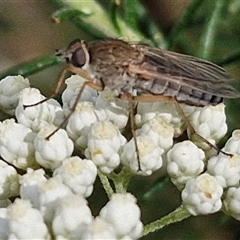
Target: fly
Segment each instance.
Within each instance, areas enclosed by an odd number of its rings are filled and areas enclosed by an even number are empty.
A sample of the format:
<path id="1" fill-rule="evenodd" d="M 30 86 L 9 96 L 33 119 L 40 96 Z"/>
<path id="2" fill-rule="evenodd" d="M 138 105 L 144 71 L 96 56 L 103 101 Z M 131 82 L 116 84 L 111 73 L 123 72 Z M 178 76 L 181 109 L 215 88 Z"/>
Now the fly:
<path id="1" fill-rule="evenodd" d="M 211 147 L 219 151 L 215 146 L 198 134 L 194 130 L 178 103 L 184 103 L 188 105 L 200 107 L 211 105 L 216 105 L 222 102 L 224 98 L 236 98 L 240 97 L 240 93 L 234 88 L 229 83 L 232 79 L 224 69 L 208 61 L 194 57 L 139 44 L 132 44 L 121 40 L 115 39 L 94 42 L 87 44 L 82 40 L 78 39 L 70 43 L 66 49 L 60 50 L 55 54 L 68 64 L 61 75 L 53 93 L 50 97 L 54 97 L 59 91 L 65 76 L 68 71 L 78 74 L 86 79 L 80 90 L 71 112 L 60 126 L 46 138 L 48 139 L 61 127 L 65 124 L 75 109 L 85 86 L 89 86 L 97 90 L 102 90 L 106 87 L 112 90 L 115 96 L 129 101 L 130 118 L 131 128 L 134 139 L 138 162 L 140 170 L 139 156 L 134 127 L 134 120 L 133 101 L 149 102 L 164 101 L 174 101 L 177 110 L 183 117 L 189 127 L 190 131 L 204 141 Z M 43 102 L 50 98 L 46 98 Z"/>
<path id="2" fill-rule="evenodd" d="M 84 72 L 85 78 L 87 74 L 89 80 L 99 88 L 103 89 L 107 87 L 113 91 L 116 97 L 120 97 L 125 94 L 129 94 L 133 97 L 135 90 L 140 95 L 145 95 L 162 96 L 175 99 L 178 103 L 184 103 L 188 105 L 197 106 L 215 105 L 223 101 L 223 98 L 236 98 L 240 97 L 240 93 L 233 88 L 229 83 L 232 79 L 224 69 L 210 62 L 194 57 L 143 45 L 137 44 L 133 44 L 120 40 L 111 40 L 99 41 L 88 44 L 78 39 L 70 43 L 67 49 L 58 52 L 57 55 L 61 57 L 68 65 L 69 70 L 78 73 L 80 68 Z"/>

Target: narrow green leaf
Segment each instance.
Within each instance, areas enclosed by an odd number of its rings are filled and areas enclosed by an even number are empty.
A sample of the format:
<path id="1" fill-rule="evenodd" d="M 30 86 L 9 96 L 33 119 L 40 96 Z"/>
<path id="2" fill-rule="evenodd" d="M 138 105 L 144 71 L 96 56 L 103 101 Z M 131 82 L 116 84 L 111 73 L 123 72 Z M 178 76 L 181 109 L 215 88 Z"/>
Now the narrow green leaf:
<path id="1" fill-rule="evenodd" d="M 25 77 L 40 71 L 47 68 L 58 64 L 61 60 L 57 57 L 54 55 L 49 55 L 51 56 L 47 56 L 27 62 L 28 63 L 21 64 L 10 69 L 0 74 L 0 79 L 2 79 L 7 76 L 12 75 L 21 75 Z"/>

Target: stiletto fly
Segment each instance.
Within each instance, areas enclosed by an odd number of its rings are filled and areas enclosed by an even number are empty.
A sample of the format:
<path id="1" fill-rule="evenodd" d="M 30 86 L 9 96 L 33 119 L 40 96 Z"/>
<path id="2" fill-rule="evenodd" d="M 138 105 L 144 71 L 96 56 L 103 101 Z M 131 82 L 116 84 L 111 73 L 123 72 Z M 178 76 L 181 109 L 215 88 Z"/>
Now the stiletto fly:
<path id="1" fill-rule="evenodd" d="M 240 93 L 233 88 L 228 82 L 232 79 L 224 69 L 210 62 L 194 57 L 143 45 L 137 44 L 133 44 L 120 40 L 109 40 L 93 42 L 85 45 L 84 41 L 78 39 L 69 44 L 66 50 L 61 50 L 56 54 L 68 63 L 67 71 L 68 70 L 78 73 L 91 82 L 89 84 L 97 89 L 103 89 L 107 87 L 113 91 L 116 97 L 122 97 L 122 95 L 129 95 L 133 96 L 136 91 L 140 99 L 152 96 L 156 96 L 156 100 L 160 96 L 166 97 L 166 99 L 173 99 L 180 103 L 197 106 L 215 105 L 222 102 L 223 98 L 236 98 L 240 97 Z"/>
<path id="2" fill-rule="evenodd" d="M 115 39 L 94 42 L 87 44 L 83 41 L 78 39 L 69 44 L 67 48 L 63 50 L 59 50 L 56 55 L 66 62 L 67 66 L 62 73 L 53 93 L 51 97 L 55 96 L 59 91 L 65 76 L 68 71 L 81 75 L 86 80 L 79 93 L 71 112 L 60 127 L 67 121 L 71 114 L 75 109 L 85 86 L 89 86 L 97 90 L 102 90 L 106 87 L 112 90 L 115 96 L 120 98 L 129 100 L 130 118 L 132 133 L 135 140 L 135 145 L 138 159 L 138 150 L 134 128 L 133 105 L 134 101 L 150 102 L 163 101 L 174 101 L 177 110 L 184 114 L 178 103 L 201 107 L 208 105 L 216 105 L 222 102 L 224 98 L 236 98 L 240 97 L 240 93 L 232 87 L 229 83 L 232 79 L 224 69 L 208 61 L 194 57 L 139 44 L 132 44 L 121 40 Z M 191 131 L 197 135 L 211 147 L 218 149 L 205 139 L 196 133 L 188 121 Z M 48 138 L 54 134 L 53 132 Z M 185 120 L 187 121 L 186 115 Z"/>

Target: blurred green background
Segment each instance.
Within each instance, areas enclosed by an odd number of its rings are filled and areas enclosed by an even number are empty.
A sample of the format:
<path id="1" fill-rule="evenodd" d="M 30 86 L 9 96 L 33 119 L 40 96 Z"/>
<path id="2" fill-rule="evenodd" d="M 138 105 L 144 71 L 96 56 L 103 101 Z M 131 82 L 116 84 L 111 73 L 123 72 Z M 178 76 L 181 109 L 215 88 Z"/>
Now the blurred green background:
<path id="1" fill-rule="evenodd" d="M 221 65 L 228 70 L 235 80 L 233 84 L 240 91 L 240 0 L 151 0 L 122 0 L 118 6 L 113 0 L 81 0 L 69 1 L 47 0 L 1 0 L 0 5 L 0 76 L 7 74 L 20 71 L 14 67 L 22 63 L 32 86 L 39 88 L 43 94 L 50 95 L 55 81 L 64 65 L 52 59 L 55 49 L 64 48 L 75 38 L 81 38 L 86 40 L 93 40 L 97 38 L 114 37 L 127 38 L 131 41 L 138 41 L 192 55 L 205 58 Z M 157 232 L 144 237 L 143 239 L 203 239 L 207 240 L 218 239 L 230 239 L 235 240 L 240 239 L 240 226 L 239 222 L 221 213 L 197 217 L 192 217 L 180 223 L 173 224 Z M 135 177 L 131 182 L 130 189 L 138 198 L 142 211 L 142 217 L 144 224 L 159 218 L 172 211 L 180 204 L 180 193 L 171 183 L 168 179 L 162 180 L 163 173 L 159 172 L 148 178 Z M 228 137 L 233 129 L 240 127 L 240 99 L 227 101 L 227 116 L 229 128 Z M 98 182 L 96 186 L 96 190 L 89 200 L 95 216 L 106 201 L 106 197 Z M 51 20 L 52 14 L 63 7 L 61 6 L 75 8 L 79 6 L 77 14 L 73 12 L 63 15 L 63 20 L 58 25 Z M 36 73 L 32 74 L 29 65 L 37 59 L 45 67 L 32 63 Z M 89 13 L 92 5 L 94 10 Z M 101 15 L 98 9 L 102 10 Z M 110 21 L 109 26 L 106 21 Z"/>

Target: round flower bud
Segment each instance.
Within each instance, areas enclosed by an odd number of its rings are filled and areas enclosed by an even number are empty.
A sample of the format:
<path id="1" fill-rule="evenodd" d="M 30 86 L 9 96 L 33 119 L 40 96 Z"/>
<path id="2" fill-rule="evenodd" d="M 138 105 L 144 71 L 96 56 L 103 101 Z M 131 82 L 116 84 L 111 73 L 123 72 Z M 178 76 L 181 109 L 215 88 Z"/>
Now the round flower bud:
<path id="1" fill-rule="evenodd" d="M 93 124 L 90 130 L 88 137 L 88 146 L 85 152 L 86 157 L 92 160 L 98 167 L 102 172 L 107 174 L 114 170 L 118 166 L 120 162 L 119 152 L 126 141 L 125 137 L 123 137 L 115 125 L 114 125 L 109 121 L 103 121 L 101 122 L 97 122 Z"/>
<path id="2" fill-rule="evenodd" d="M 185 129 L 185 123 L 181 116 L 178 112 L 176 108 L 174 103 L 170 102 L 158 102 L 150 103 L 140 102 L 139 104 L 138 102 L 137 113 L 135 116 L 135 121 L 137 126 L 141 126 L 145 123 L 149 121 L 149 120 L 158 116 L 159 116 L 172 126 L 174 130 L 174 137 L 177 137 L 181 135 Z M 180 104 L 180 105 L 187 117 L 194 109 L 194 107 L 190 106 L 186 106 L 185 104 Z"/>
<path id="3" fill-rule="evenodd" d="M 128 101 L 120 99 L 115 97 L 113 93 L 110 89 L 104 89 L 104 91 L 100 92 L 98 97 L 96 103 L 95 107 L 100 110 L 104 110 L 105 113 L 109 120 L 119 129 L 123 129 L 127 125 L 129 113 L 128 115 L 129 104 Z"/>
<path id="4" fill-rule="evenodd" d="M 92 102 L 82 102 L 78 103 L 75 110 L 70 117 L 66 128 L 68 133 L 70 137 L 74 142 L 75 144 L 79 149 L 84 151 L 87 147 L 88 134 L 90 130 L 90 126 L 97 121 L 106 119 L 106 116 L 101 112 L 96 110 L 93 105 Z"/>
<path id="5" fill-rule="evenodd" d="M 20 199 L 16 199 L 14 203 L 10 205 L 9 205 L 7 213 L 7 224 L 9 231 L 8 239 L 50 239 L 50 235 L 47 227 L 43 220 L 42 214 L 36 209 L 32 208 L 32 207 L 29 201 Z"/>
<path id="6" fill-rule="evenodd" d="M 124 194 L 116 193 L 118 194 L 113 194 L 111 200 L 100 210 L 99 217 L 112 225 L 114 229 L 118 239 L 128 237 L 135 239 L 139 238 L 142 235 L 143 225 L 140 219 L 140 210 L 137 204 L 136 205 L 136 200 L 134 196 L 129 193 Z"/>
<path id="7" fill-rule="evenodd" d="M 23 78 L 23 77 L 19 75 L 17 76 L 8 76 L 1 80 L 0 83 L 0 109 L 6 113 L 11 116 L 13 116 L 15 112 L 15 110 L 18 104 L 18 100 L 20 92 L 25 88 L 29 88 L 29 81 L 27 78 Z"/>
<path id="8" fill-rule="evenodd" d="M 33 143 L 36 134 L 32 132 L 32 130 L 25 126 L 17 123 L 16 124 L 14 119 L 8 119 L 0 123 L 0 154 L 3 159 L 9 163 L 21 169 L 25 169 L 28 167 L 34 168 L 39 167 L 37 163 L 34 156 L 34 147 Z"/>
<path id="9" fill-rule="evenodd" d="M 226 188 L 239 185 L 240 177 L 240 155 L 236 155 L 230 156 L 223 154 L 219 154 L 218 156 L 214 156 L 209 159 L 208 161 L 207 168 L 207 172 L 216 178 L 217 180 L 223 188 Z"/>
<path id="10" fill-rule="evenodd" d="M 156 144 L 166 152 L 167 151 L 170 149 L 173 143 L 173 139 L 174 131 L 173 127 L 168 123 L 160 116 L 156 116 L 144 124 L 143 125 L 141 128 L 136 131 L 136 135 L 139 136 L 148 136 L 155 141 Z"/>
<path id="11" fill-rule="evenodd" d="M 96 217 L 93 221 L 93 222 L 89 224 L 86 228 L 85 233 L 84 231 L 81 237 L 83 238 L 81 239 L 89 239 L 93 240 L 106 239 L 113 239 L 111 240 L 117 239 L 117 237 L 114 229 L 112 225 L 103 219 L 99 217 Z"/>
<path id="12" fill-rule="evenodd" d="M 61 166 L 54 170 L 53 176 L 59 176 L 64 184 L 70 188 L 74 193 L 82 195 L 84 197 L 86 197 L 90 196 L 93 190 L 93 184 L 95 181 L 97 174 L 97 169 L 93 162 L 89 160 L 84 159 L 84 160 L 76 156 L 77 157 L 71 157 L 64 160 Z"/>
<path id="13" fill-rule="evenodd" d="M 148 136 L 136 136 L 139 159 L 136 150 L 136 149 L 133 137 L 130 142 L 126 143 L 123 148 L 123 151 L 121 155 L 121 161 L 124 165 L 129 167 L 132 172 L 139 175 L 143 175 L 145 176 L 150 175 L 155 171 L 162 167 L 162 155 L 164 151 L 162 148 L 158 147 L 158 146 L 152 138 Z"/>
<path id="14" fill-rule="evenodd" d="M 6 208 L 2 206 L 1 205 L 0 212 L 0 239 L 9 239 L 8 236 L 9 238 L 9 234 L 7 215 L 7 208 Z M 9 203 L 8 205 L 10 205 Z"/>
<path id="15" fill-rule="evenodd" d="M 65 85 L 66 83 L 67 87 L 63 92 L 62 94 L 63 110 L 66 116 L 70 113 L 72 108 L 75 103 L 77 97 L 80 92 L 80 90 L 83 85 L 85 81 L 85 79 L 78 75 L 73 75 L 71 76 L 65 80 Z M 95 103 L 97 96 L 97 91 L 88 86 L 85 86 L 82 93 L 80 98 L 79 101 L 80 102 L 86 101 L 91 102 L 95 104 Z"/>
<path id="16" fill-rule="evenodd" d="M 73 151 L 73 143 L 69 138 L 65 130 L 61 129 L 60 129 L 56 132 L 49 138 L 46 138 L 57 129 L 56 128 L 55 126 L 49 125 L 50 126 L 45 126 L 37 135 L 34 141 L 36 161 L 42 166 L 46 168 L 54 169 L 59 166 L 60 166 L 62 161 L 68 157 L 70 157 Z"/>
<path id="17" fill-rule="evenodd" d="M 225 104 L 221 103 L 215 106 L 210 105 L 208 106 L 196 108 L 196 109 L 192 114 L 188 116 L 188 120 L 190 121 L 191 125 L 195 131 L 197 133 L 202 137 L 204 138 L 214 145 L 226 134 L 227 130 L 225 110 Z M 204 142 L 195 135 L 191 136 L 191 132 L 189 131 L 188 130 L 189 136 L 189 138 L 193 138 L 193 139 L 198 146 L 205 150 L 209 150 L 210 146 L 205 142 Z"/>
<path id="18" fill-rule="evenodd" d="M 205 157 L 204 152 L 200 149 L 193 143 L 190 141 L 184 141 L 175 144 L 172 149 L 169 150 L 167 154 L 167 171 L 170 177 L 171 177 L 171 181 L 178 187 L 178 189 L 182 190 L 186 183 L 188 179 L 198 176 L 203 170 L 204 168 L 204 163 Z"/>
<path id="19" fill-rule="evenodd" d="M 51 224 L 54 217 L 54 214 L 60 200 L 62 198 L 67 195 L 72 193 L 70 189 L 62 183 L 61 179 L 58 177 L 53 177 L 55 178 L 50 178 L 49 180 L 41 182 L 39 185 L 39 200 L 38 198 L 39 204 L 39 209 L 42 213 L 45 221 L 47 224 Z"/>
<path id="20" fill-rule="evenodd" d="M 4 162 L 5 161 L 0 160 L 0 200 L 16 196 L 19 194 L 19 177 L 17 171 L 11 166 Z"/>
<path id="21" fill-rule="evenodd" d="M 39 187 L 42 182 L 46 182 L 48 180 L 47 179 L 44 175 L 46 174 L 45 173 L 43 169 L 34 170 L 30 168 L 28 168 L 27 171 L 27 173 L 20 177 L 20 185 L 21 183 L 20 190 L 20 195 L 22 199 L 29 200 L 34 208 L 38 208 L 39 210 Z"/>
<path id="22" fill-rule="evenodd" d="M 231 216 L 239 221 L 240 221 L 240 187 L 232 187 L 228 189 L 224 197 L 223 202 L 223 210 L 226 214 L 231 215 Z"/>
<path id="23" fill-rule="evenodd" d="M 189 179 L 186 183 L 185 187 L 183 190 L 181 195 L 182 197 L 183 204 L 188 211 L 194 216 L 199 215 L 203 215 L 210 214 L 216 212 L 220 210 L 222 205 L 221 197 L 223 192 L 223 188 L 221 186 L 214 177 L 206 173 L 203 174 L 198 176 L 199 177 Z"/>
<path id="24" fill-rule="evenodd" d="M 81 195 L 68 194 L 60 199 L 54 213 L 52 224 L 52 228 L 55 236 L 61 236 L 61 238 L 70 239 L 86 239 L 82 238 L 82 234 L 85 230 L 88 225 L 92 222 L 93 217 L 90 209 L 87 204 L 87 202 Z"/>
<path id="25" fill-rule="evenodd" d="M 25 88 L 20 94 L 19 99 L 19 103 L 17 107 L 15 112 L 18 122 L 30 128 L 35 132 L 39 132 L 44 126 L 51 124 L 58 126 L 64 119 L 64 115 L 61 107 L 57 101 L 53 99 L 49 99 L 49 100 L 43 103 L 38 103 L 46 98 L 41 94 L 39 90 L 34 88 Z M 37 105 L 26 107 L 24 106 L 35 104 Z"/>
<path id="26" fill-rule="evenodd" d="M 225 152 L 232 154 L 236 154 L 240 155 L 240 130 L 235 130 L 234 132 L 233 130 L 232 136 L 233 137 L 229 138 L 224 147 L 222 150 Z"/>

